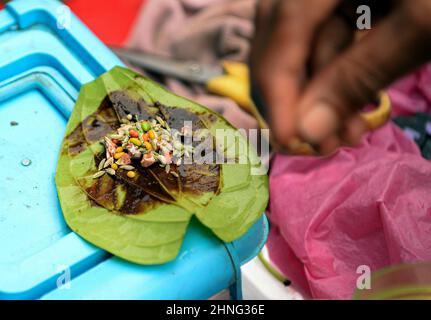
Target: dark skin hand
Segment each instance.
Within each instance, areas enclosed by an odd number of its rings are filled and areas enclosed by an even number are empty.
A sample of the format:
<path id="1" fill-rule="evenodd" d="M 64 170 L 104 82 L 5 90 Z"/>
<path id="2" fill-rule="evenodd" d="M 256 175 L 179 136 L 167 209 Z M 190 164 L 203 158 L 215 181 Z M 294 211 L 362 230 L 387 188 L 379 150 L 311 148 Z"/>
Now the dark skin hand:
<path id="1" fill-rule="evenodd" d="M 397 79 L 425 63 L 431 58 L 431 0 L 382 0 L 376 1 L 334 0 L 260 0 L 258 4 L 256 18 L 256 30 L 252 45 L 250 64 L 253 87 L 257 88 L 266 106 L 273 136 L 278 143 L 288 150 L 293 138 L 298 137 L 315 145 L 322 154 L 329 154 L 342 145 L 356 145 L 368 128 L 359 116 L 359 112 L 365 104 L 375 101 L 378 92 Z M 372 29 L 357 41 L 356 8 L 364 3 L 371 7 Z"/>

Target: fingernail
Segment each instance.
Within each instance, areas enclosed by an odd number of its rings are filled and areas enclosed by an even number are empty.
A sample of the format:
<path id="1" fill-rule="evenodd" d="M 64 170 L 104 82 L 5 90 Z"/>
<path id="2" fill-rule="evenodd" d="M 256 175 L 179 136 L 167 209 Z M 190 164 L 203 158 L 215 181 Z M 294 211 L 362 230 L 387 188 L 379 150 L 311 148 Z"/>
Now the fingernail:
<path id="1" fill-rule="evenodd" d="M 304 117 L 300 124 L 300 130 L 303 136 L 309 141 L 318 143 L 330 135 L 336 129 L 337 123 L 337 117 L 333 109 L 329 105 L 323 104 L 318 104 L 307 113 Z"/>

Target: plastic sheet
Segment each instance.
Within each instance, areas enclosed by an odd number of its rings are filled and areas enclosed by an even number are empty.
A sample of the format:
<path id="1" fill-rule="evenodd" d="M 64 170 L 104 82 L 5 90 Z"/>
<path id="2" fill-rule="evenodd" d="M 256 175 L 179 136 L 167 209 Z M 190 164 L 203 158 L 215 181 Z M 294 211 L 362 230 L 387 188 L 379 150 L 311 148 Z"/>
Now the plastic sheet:
<path id="1" fill-rule="evenodd" d="M 268 246 L 271 259 L 292 281 L 304 293 L 319 299 L 350 299 L 355 291 L 358 277 L 357 268 L 366 265 L 373 271 L 392 264 L 431 260 L 431 240 L 429 236 L 431 229 L 431 163 L 421 157 L 418 147 L 404 135 L 400 128 L 391 123 L 377 131 L 369 134 L 358 148 L 343 148 L 331 157 L 319 158 L 276 155 L 270 178 L 270 218 L 272 225 Z"/>

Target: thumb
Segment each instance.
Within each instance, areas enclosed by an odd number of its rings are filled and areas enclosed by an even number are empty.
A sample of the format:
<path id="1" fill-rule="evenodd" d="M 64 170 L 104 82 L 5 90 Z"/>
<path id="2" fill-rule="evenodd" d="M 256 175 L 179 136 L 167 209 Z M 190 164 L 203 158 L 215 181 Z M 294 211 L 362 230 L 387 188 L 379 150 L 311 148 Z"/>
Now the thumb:
<path id="1" fill-rule="evenodd" d="M 310 143 L 322 144 L 325 140 L 340 141 L 345 138 L 339 135 L 346 131 L 362 133 L 363 130 L 349 130 L 349 124 L 358 124 L 358 121 L 353 121 L 359 110 L 366 104 L 375 100 L 379 91 L 402 75 L 421 65 L 429 59 L 431 54 L 430 37 L 431 24 L 426 16 L 410 6 L 406 4 L 397 8 L 394 12 L 339 57 L 310 82 L 300 102 L 299 109 L 298 129 L 301 136 Z"/>

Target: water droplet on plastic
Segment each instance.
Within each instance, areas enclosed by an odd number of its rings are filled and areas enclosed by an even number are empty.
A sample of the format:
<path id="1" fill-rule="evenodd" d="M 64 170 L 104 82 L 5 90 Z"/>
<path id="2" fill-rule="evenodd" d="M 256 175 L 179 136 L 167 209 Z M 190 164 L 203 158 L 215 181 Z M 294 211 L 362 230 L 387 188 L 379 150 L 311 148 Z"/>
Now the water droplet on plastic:
<path id="1" fill-rule="evenodd" d="M 21 162 L 22 165 L 24 166 L 28 166 L 32 163 L 30 159 L 23 159 Z"/>

